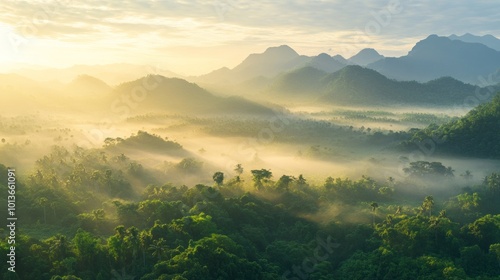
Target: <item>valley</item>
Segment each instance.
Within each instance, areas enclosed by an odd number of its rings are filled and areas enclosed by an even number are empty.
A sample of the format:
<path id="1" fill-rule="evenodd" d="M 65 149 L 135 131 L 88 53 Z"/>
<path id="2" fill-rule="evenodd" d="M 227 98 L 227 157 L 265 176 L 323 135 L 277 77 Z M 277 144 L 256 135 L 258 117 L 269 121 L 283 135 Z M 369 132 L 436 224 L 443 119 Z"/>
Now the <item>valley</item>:
<path id="1" fill-rule="evenodd" d="M 500 51 L 467 39 L 430 36 L 417 43 L 405 57 L 385 57 L 373 49 L 365 49 L 348 59 L 323 53 L 316 56 L 301 55 L 285 44 L 249 56 L 232 69 L 224 68 L 199 76 L 181 76 L 169 71 L 124 64 L 48 69 L 45 80 L 34 70 L 0 74 L 0 189 L 7 194 L 7 169 L 15 167 L 18 184 L 19 237 L 17 274 L 1 271 L 2 279 L 372 279 L 498 279 L 500 254 L 500 138 L 500 84 L 498 78 Z M 9 249 L 7 231 L 0 229 L 0 252 L 5 255 Z M 311 258 L 320 247 L 325 250 L 321 260 Z M 5 218 L 9 214 L 5 206 L 0 212 Z M 436 57 L 457 63 L 437 62 Z M 0 204 L 8 203 L 3 195 Z"/>

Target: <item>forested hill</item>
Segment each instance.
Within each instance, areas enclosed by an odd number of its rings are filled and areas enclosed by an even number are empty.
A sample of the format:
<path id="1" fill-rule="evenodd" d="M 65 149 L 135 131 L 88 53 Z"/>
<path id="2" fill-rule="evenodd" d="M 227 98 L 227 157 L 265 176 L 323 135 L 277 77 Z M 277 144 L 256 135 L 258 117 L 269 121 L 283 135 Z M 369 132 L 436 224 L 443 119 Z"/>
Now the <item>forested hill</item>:
<path id="1" fill-rule="evenodd" d="M 424 83 L 413 81 L 400 81 L 392 80 L 373 70 L 354 65 L 350 65 L 334 73 L 329 74 L 311 67 L 306 67 L 292 71 L 277 77 L 271 85 L 267 94 L 271 97 L 283 98 L 283 97 L 312 102 L 315 100 L 320 102 L 341 105 L 380 105 L 395 104 L 444 106 L 460 104 L 463 100 L 477 91 L 486 91 L 475 86 L 469 85 L 449 77 L 444 77 Z"/>
<path id="2" fill-rule="evenodd" d="M 117 99 L 122 100 L 131 99 L 134 103 L 133 108 L 135 112 L 149 113 L 154 112 L 163 112 L 189 114 L 206 114 L 249 115 L 272 115 L 273 111 L 269 108 L 249 100 L 237 96 L 225 97 L 216 96 L 195 84 L 179 78 L 169 78 L 158 75 L 148 75 L 148 76 L 119 85 L 108 98 L 108 103 L 117 105 L 112 109 L 118 112 L 128 112 L 129 106 L 123 103 L 112 103 Z"/>
<path id="3" fill-rule="evenodd" d="M 430 139 L 442 139 L 444 142 L 437 147 L 437 152 L 447 153 L 457 155 L 486 158 L 500 158 L 500 93 L 498 93 L 490 102 L 480 105 L 466 114 L 463 118 L 437 127 L 432 125 L 425 129 L 417 132 L 407 144 L 413 144 Z"/>
<path id="4" fill-rule="evenodd" d="M 19 178 L 17 197 L 22 203 L 18 210 L 21 217 L 16 245 L 16 273 L 7 272 L 8 261 L 1 265 L 0 279 L 83 280 L 89 279 L 200 280 L 351 279 L 446 280 L 465 279 L 497 280 L 500 273 L 500 218 L 498 205 L 500 178 L 496 172 L 484 183 L 466 192 L 440 198 L 422 194 L 430 192 L 407 181 L 378 182 L 365 176 L 357 180 L 328 177 L 322 185 L 311 185 L 303 175 L 274 178 L 270 169 L 251 170 L 252 179 L 244 180 L 244 169 L 239 165 L 236 169 L 240 175 L 224 180 L 224 173 L 216 172 L 213 177 L 215 186 L 197 185 L 193 187 L 151 184 L 143 188 L 140 196 L 132 195 L 132 186 L 137 179 L 144 179 L 148 171 L 124 155 L 116 157 L 101 151 L 80 149 L 69 151 L 60 147 L 37 163 L 38 170 L 26 178 Z M 0 231 L 0 254 L 7 255 L 13 247 L 7 243 L 8 231 Z M 0 191 L 7 193 L 7 168 L 0 163 Z M 412 188 L 411 195 L 405 194 L 404 188 Z"/>

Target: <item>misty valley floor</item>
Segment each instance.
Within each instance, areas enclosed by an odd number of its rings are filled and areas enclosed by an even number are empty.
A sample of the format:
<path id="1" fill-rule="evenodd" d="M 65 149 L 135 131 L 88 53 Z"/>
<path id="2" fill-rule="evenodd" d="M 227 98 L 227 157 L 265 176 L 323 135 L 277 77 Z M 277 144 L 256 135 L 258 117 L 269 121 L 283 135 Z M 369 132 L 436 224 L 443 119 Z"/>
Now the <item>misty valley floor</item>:
<path id="1" fill-rule="evenodd" d="M 498 173 L 499 161 L 452 156 L 439 153 L 440 145 L 435 146 L 436 153 L 421 159 L 431 162 L 442 162 L 449 172 L 442 172 L 439 166 L 411 165 L 413 151 L 420 148 L 402 149 L 397 144 L 411 139 L 410 128 L 425 128 L 429 123 L 445 124 L 461 117 L 414 108 L 398 112 L 362 108 L 313 110 L 302 109 L 270 117 L 241 117 L 144 114 L 111 123 L 102 123 L 97 119 L 82 122 L 75 116 L 27 115 L 23 117 L 2 116 L 2 131 L 6 136 L 0 147 L 2 161 L 16 167 L 19 177 L 19 237 L 17 278 L 22 279 L 109 279 L 123 277 L 133 279 L 303 279 L 419 279 L 498 279 L 500 254 L 499 178 Z M 8 245 L 2 240 L 2 253 L 7 253 Z M 12 279 L 12 274 L 5 273 L 3 279 Z M 6 178 L 0 176 L 2 189 Z M 1 176 L 7 174 L 2 166 Z"/>

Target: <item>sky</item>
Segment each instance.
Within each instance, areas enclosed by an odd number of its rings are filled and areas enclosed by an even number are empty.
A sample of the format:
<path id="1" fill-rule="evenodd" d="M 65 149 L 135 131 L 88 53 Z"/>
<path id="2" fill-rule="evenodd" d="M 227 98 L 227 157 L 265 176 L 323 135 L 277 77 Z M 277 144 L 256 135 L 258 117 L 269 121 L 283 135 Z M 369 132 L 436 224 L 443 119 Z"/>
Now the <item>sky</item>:
<path id="1" fill-rule="evenodd" d="M 347 58 L 367 47 L 374 48 L 382 54 L 388 56 L 404 56 L 415 43 L 431 34 L 444 35 L 471 33 L 477 35 L 492 34 L 500 39 L 500 6 L 496 0 L 487 1 L 445 0 L 437 1 L 419 0 L 290 0 L 286 1 L 202 0 L 166 0 L 146 1 L 100 0 L 79 1 L 65 0 L 28 1 L 4 0 L 0 6 L 0 71 L 7 71 L 16 67 L 37 65 L 52 67 L 66 67 L 77 64 L 133 63 L 154 65 L 184 75 L 200 75 L 225 66 L 231 68 L 235 66 L 251 53 L 261 53 L 268 47 L 287 44 L 303 55 L 316 55 L 320 53 L 340 54 Z"/>

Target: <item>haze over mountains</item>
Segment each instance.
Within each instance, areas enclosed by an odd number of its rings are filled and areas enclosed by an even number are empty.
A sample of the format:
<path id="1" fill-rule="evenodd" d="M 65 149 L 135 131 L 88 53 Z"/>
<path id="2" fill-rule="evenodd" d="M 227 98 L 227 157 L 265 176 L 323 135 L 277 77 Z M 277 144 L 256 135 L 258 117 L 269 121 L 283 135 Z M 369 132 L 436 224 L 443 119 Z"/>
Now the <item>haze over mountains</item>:
<path id="1" fill-rule="evenodd" d="M 500 76 L 497 72 L 500 68 L 500 52 L 492 48 L 499 40 L 492 36 L 479 37 L 470 35 L 444 37 L 431 35 L 416 44 L 408 54 L 399 58 L 381 56 L 375 49 L 363 49 L 357 54 L 347 60 L 340 56 L 331 56 L 325 53 L 310 57 L 300 55 L 288 46 L 271 47 L 261 54 L 251 54 L 241 63 L 232 69 L 223 68 L 198 77 L 192 77 L 193 81 L 205 83 L 219 83 L 236 84 L 254 79 L 259 76 L 270 78 L 284 72 L 292 71 L 303 67 L 310 66 L 323 71 L 333 73 L 348 65 L 353 64 L 367 67 L 377 71 L 389 78 L 404 81 L 414 81 L 426 82 L 448 76 L 466 83 L 484 86 L 500 82 Z M 477 42 L 486 42 L 487 46 Z"/>
<path id="2" fill-rule="evenodd" d="M 493 41 L 489 35 L 482 37 L 467 35 L 453 39 L 432 35 L 417 43 L 407 55 L 398 58 L 381 56 L 375 49 L 365 49 L 348 59 L 323 53 L 311 57 L 300 55 L 288 46 L 273 47 L 260 54 L 251 54 L 240 64 L 232 69 L 224 68 L 202 76 L 191 79 L 210 89 L 215 83 L 222 92 L 246 96 L 254 95 L 263 99 L 310 102 L 324 102 L 338 105 L 387 104 L 454 105 L 463 103 L 466 98 L 482 91 L 476 85 L 483 87 L 497 85 L 500 81 L 500 52 L 474 41 Z M 472 42 L 464 42 L 459 39 L 464 38 Z"/>
<path id="3" fill-rule="evenodd" d="M 468 33 L 465 34 L 461 36 L 458 36 L 454 34 L 450 35 L 449 38 L 453 40 L 459 40 L 464 42 L 475 43 L 479 43 L 485 45 L 490 48 L 500 51 L 500 39 L 497 38 L 491 35 L 478 36 Z"/>
<path id="4" fill-rule="evenodd" d="M 348 65 L 358 65 L 372 69 L 391 79 L 406 81 L 416 81 L 425 82 L 447 76 L 454 78 L 463 82 L 483 86 L 500 83 L 500 39 L 490 35 L 480 36 L 465 34 L 461 36 L 453 35 L 446 37 L 431 35 L 420 41 L 411 49 L 407 55 L 399 57 L 385 57 L 372 48 L 361 49 L 358 53 L 347 59 L 339 55 L 331 55 L 323 52 L 315 56 L 301 55 L 287 45 L 267 48 L 263 53 L 251 54 L 239 64 L 231 69 L 224 67 L 213 71 L 204 75 L 187 77 L 188 80 L 205 84 L 216 84 L 237 85 L 244 82 L 248 83 L 273 78 L 283 73 L 309 66 L 330 73 L 336 72 Z M 73 80 L 77 75 L 88 75 L 99 78 L 109 85 L 115 85 L 136 79 L 147 74 L 157 74 L 169 77 L 183 78 L 182 76 L 171 71 L 165 70 L 166 66 L 160 65 L 155 66 L 135 65 L 122 63 L 106 65 L 78 65 L 66 68 L 50 69 L 42 68 L 32 69 L 26 67 L 13 71 L 17 73 L 35 80 L 67 83 Z"/>
<path id="5" fill-rule="evenodd" d="M 76 77 L 80 75 L 89 75 L 100 79 L 110 85 L 114 85 L 133 80 L 151 73 L 153 73 L 170 77 L 181 77 L 183 76 L 165 69 L 166 67 L 162 65 L 140 65 L 124 63 L 118 63 L 114 64 L 92 65 L 75 65 L 70 67 L 60 68 L 47 68 L 43 67 L 31 68 L 28 66 L 22 67 L 12 72 L 31 78 L 38 81 L 44 81 L 66 83 L 71 81 Z"/>
<path id="6" fill-rule="evenodd" d="M 500 35 L 499 23 L 500 5 L 492 1 L 235 1 L 170 1 L 101 1 L 98 6 L 71 1 L 2 1 L 0 12 L 0 136 L 0 216 L 7 217 L 8 227 L 0 231 L 0 253 L 8 258 L 0 266 L 0 279 L 83 280 L 91 279 L 176 280 L 372 279 L 376 280 L 500 280 L 500 50 L 498 46 Z"/>
<path id="7" fill-rule="evenodd" d="M 376 50 L 369 48 L 367 48 L 362 50 L 358 53 L 350 58 L 349 59 L 350 62 L 361 66 L 365 66 L 371 63 L 373 63 L 380 60 L 384 58 L 384 56 L 379 54 Z"/>
<path id="8" fill-rule="evenodd" d="M 130 109 L 125 102 L 116 102 L 116 100 L 137 99 L 136 105 L 133 109 L 138 113 L 164 112 L 173 113 L 205 114 L 256 115 L 268 115 L 272 114 L 272 110 L 264 106 L 245 99 L 240 97 L 220 97 L 214 95 L 197 85 L 178 78 L 168 78 L 158 75 L 150 75 L 140 79 L 122 84 L 116 88 L 110 98 L 109 103 L 114 105 L 115 111 L 128 111 Z"/>
<path id="9" fill-rule="evenodd" d="M 254 97 L 260 100 L 271 101 L 281 104 L 291 101 L 304 102 L 308 104 L 353 105 L 376 105 L 393 104 L 449 106 L 462 103 L 466 98 L 490 89 L 484 87 L 492 85 L 498 89 L 500 62 L 500 52 L 485 45 L 493 46 L 500 41 L 492 36 L 476 36 L 466 34 L 462 36 L 441 37 L 432 35 L 417 43 L 407 55 L 397 58 L 383 56 L 373 49 L 364 49 L 348 59 L 323 53 L 313 56 L 301 55 L 288 46 L 270 47 L 262 53 L 251 54 L 233 69 L 222 68 L 202 76 L 179 79 L 177 74 L 166 70 L 149 68 L 149 73 L 154 72 L 153 76 L 145 76 L 147 67 L 124 64 L 88 66 L 75 66 L 67 69 L 23 70 L 30 78 L 6 74 L 1 77 L 3 89 L 15 89 L 17 94 L 9 97 L 13 103 L 35 108 L 41 104 L 51 106 L 50 99 L 41 97 L 31 98 L 35 91 L 44 92 L 45 97 L 57 96 L 80 101 L 72 102 L 77 108 L 79 102 L 85 99 L 94 101 L 106 100 L 107 107 L 117 99 L 130 98 L 131 92 L 152 80 L 159 86 L 151 88 L 146 87 L 148 98 L 140 102 L 139 111 L 160 111 L 216 114 L 267 114 L 272 111 L 266 106 L 250 101 Z M 33 81 L 43 72 L 45 80 L 58 77 L 67 82 Z M 119 85 L 112 83 L 121 81 Z"/>
<path id="10" fill-rule="evenodd" d="M 391 78 L 402 80 L 409 80 L 426 81 L 445 76 L 449 76 L 467 83 L 478 84 L 487 80 L 489 75 L 496 73 L 500 68 L 500 52 L 478 43 L 470 43 L 439 36 L 432 35 L 423 40 L 418 42 L 410 52 L 405 56 L 397 58 L 384 58 L 367 66 Z M 497 73 L 496 78 L 493 82 L 499 82 Z"/>
<path id="11" fill-rule="evenodd" d="M 322 53 L 316 56 L 310 56 L 300 55 L 290 47 L 286 45 L 275 47 L 271 47 L 259 54 L 251 54 L 237 66 L 232 69 L 225 67 L 204 75 L 197 77 L 190 77 L 194 81 L 212 83 L 219 83 L 221 82 L 233 84 L 254 79 L 257 77 L 271 78 L 281 73 L 304 67 L 310 66 L 323 71 L 332 73 L 337 71 L 348 65 L 355 64 L 365 66 L 370 63 L 380 60 L 380 59 L 385 58 L 373 49 L 362 49 L 359 53 L 348 59 L 346 59 L 340 55 L 336 55 L 332 56 L 326 53 Z"/>
<path id="12" fill-rule="evenodd" d="M 327 73 L 311 67 L 307 67 L 289 72 L 275 79 L 267 93 L 278 98 L 290 99 L 295 98 L 301 101 L 311 101 L 315 100 L 318 102 L 339 105 L 388 105 L 395 104 L 418 105 L 455 105 L 463 103 L 463 100 L 477 91 L 481 92 L 486 90 L 472 85 L 466 84 L 450 77 L 444 77 L 424 83 L 412 81 L 400 81 L 392 80 L 373 70 L 356 65 L 349 65 L 334 73 Z"/>

